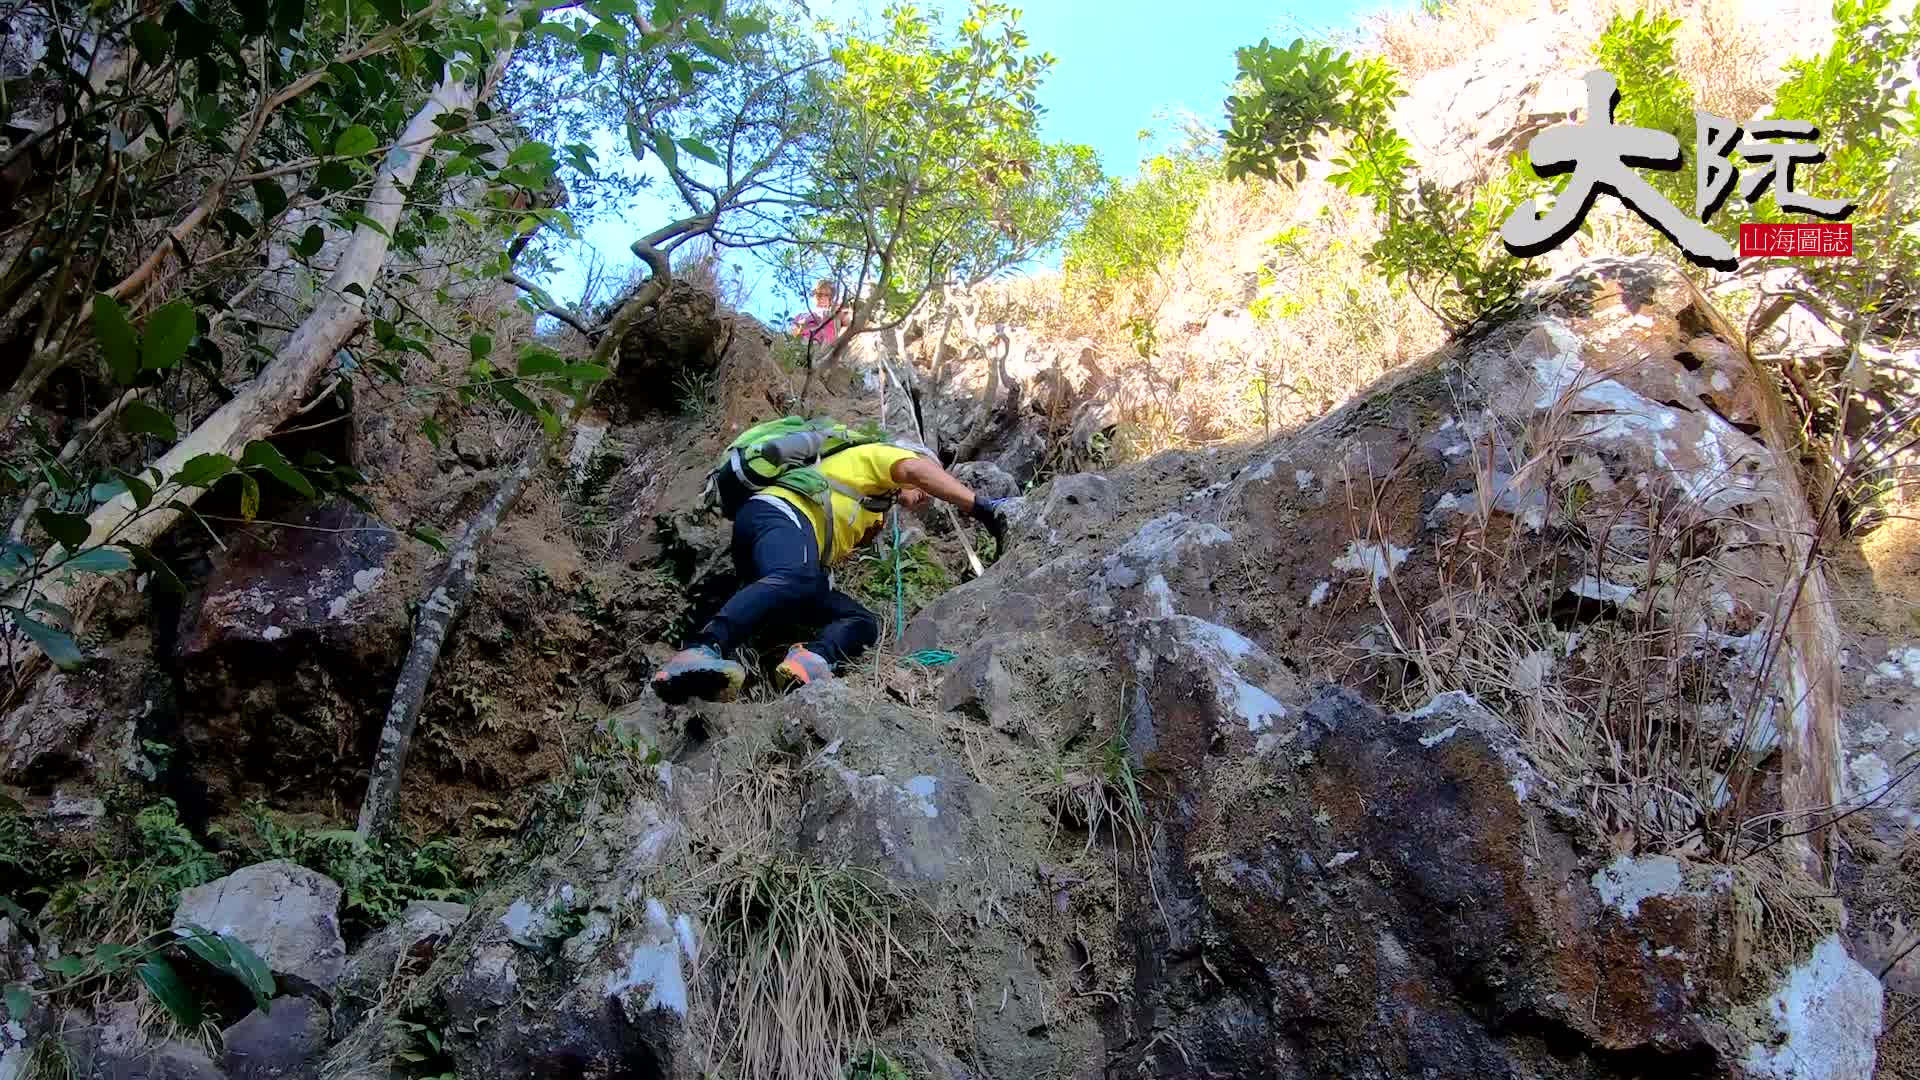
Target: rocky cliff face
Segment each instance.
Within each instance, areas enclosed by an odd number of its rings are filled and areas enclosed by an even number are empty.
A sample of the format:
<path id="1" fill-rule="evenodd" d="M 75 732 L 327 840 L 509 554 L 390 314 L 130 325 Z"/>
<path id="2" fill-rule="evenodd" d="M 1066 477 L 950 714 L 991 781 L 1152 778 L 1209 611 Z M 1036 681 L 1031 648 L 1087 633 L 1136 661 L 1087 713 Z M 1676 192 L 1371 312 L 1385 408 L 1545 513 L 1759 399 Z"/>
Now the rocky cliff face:
<path id="1" fill-rule="evenodd" d="M 465 1076 L 657 1076 L 842 1074 L 851 1059 L 918 1077 L 1149 1076 L 1869 1077 L 1883 1020 L 1875 940 L 1845 921 L 1825 878 L 1886 874 L 1840 851 L 1814 811 L 1841 797 L 1863 746 L 1892 757 L 1900 653 L 1866 673 L 1834 647 L 1844 636 L 1806 559 L 1807 515 L 1778 401 L 1705 300 L 1664 262 L 1596 262 L 1540 291 L 1520 314 L 1396 377 L 1303 431 L 1243 450 L 1168 455 L 1109 474 L 1062 474 L 1024 496 L 1010 549 L 986 573 L 921 610 L 902 644 L 844 680 L 785 697 L 667 709 L 631 683 L 607 724 L 581 733 L 514 840 L 515 859 L 471 907 L 420 907 L 341 958 L 327 890 L 292 866 L 210 886 L 194 903 L 281 889 L 299 900 L 232 917 L 290 976 L 282 1009 L 237 1021 L 226 1039 L 288 1075 L 384 1075 L 416 1026 L 437 1033 L 433 1059 Z M 191 1048 L 98 1034 L 80 1050 L 136 1045 L 183 1068 Z M 716 539 L 667 526 L 673 544 L 696 575 Z M 641 446 L 631 459 L 691 474 L 698 462 Z M 180 1075 L 257 1075 L 234 1053 Z M 896 662 L 906 650 L 939 647 L 958 655 L 940 668 Z M 614 444 L 677 430 L 613 423 Z M 1865 816 L 1896 828 L 1904 803 Z"/>

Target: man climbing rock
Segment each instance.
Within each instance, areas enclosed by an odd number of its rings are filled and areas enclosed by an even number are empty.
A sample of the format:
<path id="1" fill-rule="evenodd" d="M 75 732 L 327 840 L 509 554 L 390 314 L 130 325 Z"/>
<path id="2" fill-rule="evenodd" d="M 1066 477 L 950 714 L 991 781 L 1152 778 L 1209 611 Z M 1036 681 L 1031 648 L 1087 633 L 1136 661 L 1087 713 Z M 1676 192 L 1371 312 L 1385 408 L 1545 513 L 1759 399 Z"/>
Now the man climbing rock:
<path id="1" fill-rule="evenodd" d="M 708 502 L 733 519 L 732 553 L 743 588 L 653 676 L 652 685 L 662 700 L 675 703 L 691 698 L 725 699 L 743 687 L 747 669 L 728 655 L 770 616 L 821 626 L 816 639 L 791 648 L 776 669 L 776 680 L 790 688 L 828 678 L 871 646 L 879 637 L 880 620 L 856 600 L 831 585 L 828 571 L 880 532 L 890 505 L 916 510 L 930 497 L 951 503 L 981 523 L 1004 544 L 1006 500 L 982 498 L 950 474 L 924 449 L 907 444 L 859 438 L 843 427 L 790 418 L 753 429 L 738 439 L 709 481 Z"/>

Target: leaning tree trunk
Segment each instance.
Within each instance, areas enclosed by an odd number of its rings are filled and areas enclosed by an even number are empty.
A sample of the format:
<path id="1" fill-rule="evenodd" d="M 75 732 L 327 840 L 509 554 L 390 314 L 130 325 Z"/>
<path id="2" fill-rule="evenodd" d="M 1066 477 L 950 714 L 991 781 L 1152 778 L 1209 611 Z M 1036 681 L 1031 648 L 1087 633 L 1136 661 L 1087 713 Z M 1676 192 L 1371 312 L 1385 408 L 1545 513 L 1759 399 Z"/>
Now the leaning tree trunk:
<path id="1" fill-rule="evenodd" d="M 393 809 L 424 696 L 454 620 L 465 605 L 475 585 L 480 552 L 505 513 L 517 502 L 546 444 L 537 438 L 497 489 L 493 497 L 468 524 L 451 551 L 443 573 L 421 605 L 409 653 L 400 673 L 359 814 L 357 830 L 360 837 L 370 837 L 382 826 Z"/>
<path id="2" fill-rule="evenodd" d="M 408 654 L 396 686 L 360 810 L 356 832 L 363 838 L 375 835 L 390 816 L 397 798 L 424 698 L 451 627 L 472 595 L 480 553 L 504 514 L 517 502 L 532 472 L 557 440 L 535 439 L 485 507 L 469 523 L 450 554 L 445 569 L 421 605 Z M 600 333 L 592 355 L 593 361 L 608 367 L 633 320 L 664 293 L 672 279 L 669 252 L 656 246 L 699 226 L 699 220 L 677 222 L 635 242 L 632 249 L 653 271 L 647 282 L 623 303 Z M 575 428 L 592 395 L 584 393 L 572 404 L 564 430 Z"/>
<path id="3" fill-rule="evenodd" d="M 238 458 L 248 443 L 267 436 L 296 410 L 303 395 L 365 319 L 364 298 L 387 261 L 392 235 L 404 210 L 406 196 L 427 154 L 420 150 L 440 134 L 435 118 L 469 109 L 491 92 L 511 58 L 511 49 L 503 49 L 475 87 L 448 77 L 416 112 L 383 162 L 363 211 L 368 220 L 357 226 L 326 288 L 326 295 L 286 341 L 276 358 L 258 375 L 152 466 L 170 478 L 190 460 L 206 453 Z M 147 545 L 166 532 L 207 489 L 169 485 L 157 492 L 153 508 L 139 513 L 130 494 L 123 493 L 90 514 L 88 546 L 124 542 Z M 48 579 L 43 586 L 43 598 L 72 612 L 76 631 L 105 578 L 91 575 L 68 584 Z M 26 660 L 38 654 L 28 648 Z"/>

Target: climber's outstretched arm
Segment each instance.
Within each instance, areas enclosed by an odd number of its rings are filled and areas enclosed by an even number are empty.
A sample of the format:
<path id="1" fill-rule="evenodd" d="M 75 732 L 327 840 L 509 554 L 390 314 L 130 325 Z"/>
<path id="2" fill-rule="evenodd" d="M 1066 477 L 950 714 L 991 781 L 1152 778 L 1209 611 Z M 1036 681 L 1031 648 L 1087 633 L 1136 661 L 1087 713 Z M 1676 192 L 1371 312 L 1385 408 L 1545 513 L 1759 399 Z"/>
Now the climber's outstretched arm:
<path id="1" fill-rule="evenodd" d="M 967 512 L 972 511 L 976 495 L 970 488 L 949 473 L 935 460 L 923 454 L 899 461 L 892 466 L 890 474 L 894 482 L 904 487 L 911 486 Z"/>
<path id="2" fill-rule="evenodd" d="M 911 486 L 955 506 L 985 526 L 1004 551 L 1008 525 L 1004 507 L 1008 500 L 998 500 L 982 497 L 949 473 L 931 457 L 918 455 L 897 462 L 890 471 L 891 478 L 903 487 Z"/>

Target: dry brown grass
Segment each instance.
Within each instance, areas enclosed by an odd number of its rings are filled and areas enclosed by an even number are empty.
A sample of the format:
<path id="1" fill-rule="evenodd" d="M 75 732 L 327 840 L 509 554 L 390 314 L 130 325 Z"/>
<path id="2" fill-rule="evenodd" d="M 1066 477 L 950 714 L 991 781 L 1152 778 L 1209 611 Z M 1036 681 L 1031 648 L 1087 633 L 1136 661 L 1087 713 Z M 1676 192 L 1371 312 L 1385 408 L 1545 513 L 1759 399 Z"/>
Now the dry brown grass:
<path id="1" fill-rule="evenodd" d="M 1490 0 L 1484 3 L 1449 3 L 1436 17 L 1416 9 L 1380 12 L 1362 20 L 1357 32 L 1345 36 L 1345 43 L 1360 53 L 1386 58 L 1408 84 L 1428 73 L 1461 62 L 1512 25 L 1535 17 L 1561 19 L 1571 34 L 1540 43 L 1574 68 L 1590 56 L 1593 44 L 1612 16 L 1641 10 L 1678 17 L 1682 25 L 1676 40 L 1676 56 L 1701 108 L 1744 121 L 1765 105 L 1781 78 L 1777 60 L 1778 26 L 1758 16 L 1739 0 L 1618 0 Z"/>
<path id="2" fill-rule="evenodd" d="M 1694 857 L 1735 858 L 1753 842 L 1749 821 L 1760 814 L 1767 767 L 1779 740 L 1772 716 L 1797 704 L 1757 688 L 1776 688 L 1792 609 L 1763 614 L 1755 631 L 1737 638 L 1712 631 L 1721 583 L 1736 572 L 1710 542 L 1717 524 L 1670 479 L 1614 488 L 1604 510 L 1585 508 L 1596 493 L 1561 434 L 1573 421 L 1566 400 L 1509 444 L 1520 448 L 1510 482 L 1476 452 L 1477 491 L 1456 534 L 1440 544 L 1437 595 L 1416 608 L 1401 596 L 1391 569 L 1374 596 L 1390 638 L 1385 651 L 1409 671 L 1397 690 L 1408 708 L 1445 691 L 1465 690 L 1484 704 L 1518 736 L 1533 766 L 1585 815 L 1597 834 L 1622 852 L 1668 852 Z M 1352 534 L 1367 545 L 1385 543 L 1377 494 L 1373 505 L 1354 505 Z M 1502 491 L 1542 493 L 1504 511 L 1495 508 Z"/>
<path id="3" fill-rule="evenodd" d="M 1363 18 L 1356 34 L 1349 35 L 1347 43 L 1364 53 L 1385 58 L 1408 81 L 1463 60 L 1491 39 L 1500 29 L 1551 8 L 1537 0 L 1492 0 L 1486 3 L 1449 3 L 1437 17 L 1423 12 L 1416 7 L 1401 11 L 1386 10 Z"/>
<path id="4" fill-rule="evenodd" d="M 716 892 L 712 906 L 715 940 L 733 961 L 722 992 L 721 1015 L 729 1017 L 741 1075 L 752 1080 L 838 1080 L 853 1059 L 872 1045 L 873 1007 L 889 983 L 904 946 L 895 931 L 895 900 L 882 879 L 855 869 L 831 869 L 808 863 L 771 859 L 741 863 Z"/>

